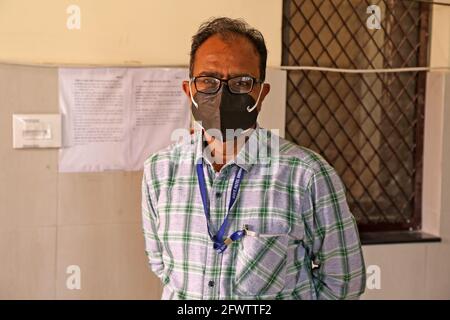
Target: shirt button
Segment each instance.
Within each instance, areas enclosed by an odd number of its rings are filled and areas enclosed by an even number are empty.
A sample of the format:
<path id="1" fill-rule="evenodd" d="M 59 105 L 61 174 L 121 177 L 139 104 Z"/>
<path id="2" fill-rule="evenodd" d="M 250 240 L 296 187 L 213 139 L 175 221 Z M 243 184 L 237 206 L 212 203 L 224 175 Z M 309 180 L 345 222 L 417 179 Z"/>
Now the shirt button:
<path id="1" fill-rule="evenodd" d="M 215 283 L 215 282 L 211 280 L 211 281 L 208 282 L 208 286 L 210 287 L 214 287 Z"/>
<path id="2" fill-rule="evenodd" d="M 216 198 L 220 198 L 222 195 L 222 193 L 218 192 L 216 194 Z"/>

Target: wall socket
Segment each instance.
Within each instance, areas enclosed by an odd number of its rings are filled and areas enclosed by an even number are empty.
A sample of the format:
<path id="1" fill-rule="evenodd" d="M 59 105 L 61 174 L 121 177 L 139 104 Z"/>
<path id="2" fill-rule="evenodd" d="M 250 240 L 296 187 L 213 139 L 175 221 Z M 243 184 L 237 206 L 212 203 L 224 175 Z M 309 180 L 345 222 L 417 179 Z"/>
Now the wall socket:
<path id="1" fill-rule="evenodd" d="M 13 148 L 57 148 L 61 147 L 61 114 L 13 114 Z"/>

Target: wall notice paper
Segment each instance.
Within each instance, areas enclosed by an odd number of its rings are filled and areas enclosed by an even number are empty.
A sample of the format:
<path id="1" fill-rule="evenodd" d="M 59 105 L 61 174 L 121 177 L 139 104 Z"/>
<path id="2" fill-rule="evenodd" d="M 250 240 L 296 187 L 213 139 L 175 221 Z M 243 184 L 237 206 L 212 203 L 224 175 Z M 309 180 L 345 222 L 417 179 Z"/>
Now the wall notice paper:
<path id="1" fill-rule="evenodd" d="M 188 70 L 184 68 L 60 68 L 59 72 L 59 103 L 63 127 L 63 145 L 59 153 L 59 172 L 92 172 L 112 170 L 124 170 L 128 171 L 141 170 L 145 159 L 153 153 L 175 142 L 171 138 L 172 132 L 177 129 L 188 129 L 190 122 L 190 104 L 181 87 L 182 81 L 188 79 Z"/>

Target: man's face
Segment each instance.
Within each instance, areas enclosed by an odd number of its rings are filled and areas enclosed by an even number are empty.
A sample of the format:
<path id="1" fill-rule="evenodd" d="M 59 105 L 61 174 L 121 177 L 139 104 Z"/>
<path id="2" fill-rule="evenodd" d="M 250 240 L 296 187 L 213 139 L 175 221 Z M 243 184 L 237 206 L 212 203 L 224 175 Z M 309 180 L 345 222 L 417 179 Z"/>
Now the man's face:
<path id="1" fill-rule="evenodd" d="M 247 39 L 241 36 L 237 35 L 224 40 L 218 35 L 214 35 L 207 39 L 197 50 L 194 61 L 193 76 L 213 76 L 220 79 L 228 79 L 238 76 L 247 75 L 259 79 L 260 76 L 259 67 L 260 58 L 252 43 Z M 269 84 L 264 84 L 257 108 L 260 112 L 261 104 L 270 89 Z M 252 91 L 249 93 L 256 101 L 261 88 L 261 84 L 255 84 Z M 183 89 L 190 98 L 189 85 L 189 81 L 183 81 Z M 195 95 L 196 91 L 195 86 L 192 84 L 192 94 Z"/>

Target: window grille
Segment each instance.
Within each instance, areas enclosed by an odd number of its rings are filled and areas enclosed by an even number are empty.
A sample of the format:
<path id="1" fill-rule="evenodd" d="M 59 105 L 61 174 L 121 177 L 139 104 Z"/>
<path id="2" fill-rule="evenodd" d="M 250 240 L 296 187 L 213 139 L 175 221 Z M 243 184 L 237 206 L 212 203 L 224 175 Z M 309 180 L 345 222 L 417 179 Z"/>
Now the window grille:
<path id="1" fill-rule="evenodd" d="M 425 80 L 425 72 L 379 73 L 354 74 L 303 70 L 287 72 L 287 83 L 286 138 L 321 154 L 337 171 L 346 186 L 348 202 L 361 231 L 412 230 L 421 229 L 421 200 Z M 369 69 L 415 67 L 427 66 L 429 5 L 412 1 L 374 0 L 283 0 L 283 35 L 282 64 L 286 66 L 317 66 L 352 69 Z M 379 7 L 381 16 L 380 29 L 370 29 L 365 22 L 373 12 L 366 9 L 373 4 Z"/>

